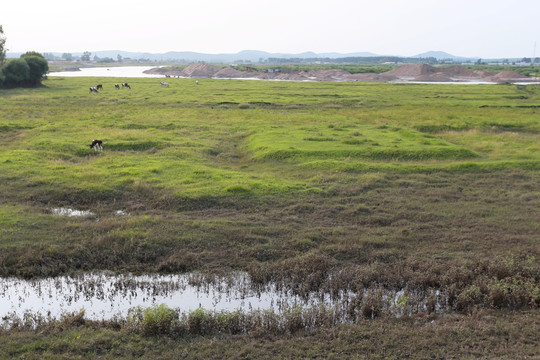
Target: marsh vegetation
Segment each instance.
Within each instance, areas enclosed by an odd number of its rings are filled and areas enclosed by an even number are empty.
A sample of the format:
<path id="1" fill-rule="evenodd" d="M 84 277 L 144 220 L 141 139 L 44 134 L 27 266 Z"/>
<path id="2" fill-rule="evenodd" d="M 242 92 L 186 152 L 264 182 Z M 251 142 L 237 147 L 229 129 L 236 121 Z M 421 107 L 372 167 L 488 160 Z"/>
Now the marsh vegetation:
<path id="1" fill-rule="evenodd" d="M 0 276 L 32 279 L 104 270 L 121 274 L 134 273 L 180 274 L 194 271 L 225 277 L 236 271 L 245 271 L 256 286 L 276 285 L 301 297 L 314 293 L 333 295 L 374 290 L 347 306 L 348 322 L 334 322 L 325 309 L 293 310 L 285 315 L 243 312 L 222 314 L 201 310 L 183 315 L 166 306 L 141 309 L 129 319 L 91 320 L 78 313 L 27 327 L 23 318 L 11 328 L 2 330 L 0 352 L 9 356 L 96 356 L 116 351 L 117 357 L 215 357 L 219 348 L 231 357 L 271 357 L 275 348 L 284 357 L 403 357 L 414 353 L 425 358 L 442 356 L 441 347 L 461 357 L 533 357 L 539 317 L 540 149 L 540 86 L 266 82 L 221 80 L 169 79 L 170 88 L 161 87 L 158 79 L 130 79 L 132 90 L 114 90 L 123 79 L 105 79 L 100 94 L 87 94 L 96 78 L 49 78 L 42 88 L 0 90 Z M 405 290 L 398 304 L 408 316 L 396 317 L 384 310 L 384 293 Z M 103 139 L 105 151 L 96 153 L 87 146 L 94 139 Z M 84 212 L 89 216 L 63 216 L 52 209 L 69 209 Z M 436 312 L 442 294 L 451 313 Z M 426 345 L 426 336 L 439 344 L 437 349 Z"/>

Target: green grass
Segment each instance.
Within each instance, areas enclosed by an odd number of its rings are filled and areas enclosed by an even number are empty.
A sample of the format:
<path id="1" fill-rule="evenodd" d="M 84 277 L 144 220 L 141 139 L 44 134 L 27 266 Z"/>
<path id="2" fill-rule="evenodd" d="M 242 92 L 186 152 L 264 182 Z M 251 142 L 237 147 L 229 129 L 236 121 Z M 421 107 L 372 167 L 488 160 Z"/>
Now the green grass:
<path id="1" fill-rule="evenodd" d="M 115 90 L 113 85 L 126 79 L 50 78 L 41 88 L 0 90 L 0 276 L 47 276 L 100 269 L 127 272 L 248 271 L 257 282 L 278 280 L 296 291 L 346 289 L 351 286 L 440 287 L 452 292 L 465 313 L 446 321 L 438 339 L 441 345 L 464 357 L 489 357 L 482 347 L 482 328 L 470 331 L 472 352 L 454 348 L 446 339 L 480 320 L 492 329 L 489 340 L 497 344 L 504 340 L 498 332 L 498 317 L 510 316 L 516 328 L 538 318 L 538 247 L 540 192 L 540 86 L 273 82 L 202 79 L 197 87 L 192 79 L 169 79 L 170 88 L 161 88 L 158 79 L 131 79 L 132 89 Z M 224 345 L 231 357 L 270 357 L 271 349 L 255 346 L 267 333 L 221 338 L 207 349 L 207 338 L 183 339 L 185 347 L 168 348 L 171 339 L 157 339 L 112 328 L 90 325 L 80 329 L 72 326 L 39 334 L 23 330 L 32 340 L 23 340 L 16 331 L 9 332 L 2 353 L 13 357 L 42 354 L 50 359 L 71 352 L 82 357 L 103 355 L 125 340 L 130 343 L 114 354 L 121 357 L 153 356 L 160 353 L 180 358 L 193 345 L 213 358 Z M 310 336 L 321 338 L 321 345 L 311 356 L 324 358 L 364 351 L 367 358 L 406 357 L 409 353 L 396 345 L 405 335 L 425 358 L 442 356 L 413 334 L 431 329 L 432 323 L 421 316 L 416 320 L 390 320 L 333 328 L 340 334 L 355 334 L 341 342 L 316 330 L 285 341 L 282 335 L 273 335 L 284 357 L 301 357 L 294 344 L 312 343 Z M 492 317 L 477 314 L 480 309 L 520 297 L 534 300 L 522 306 L 530 312 L 509 314 L 505 309 L 494 310 Z M 516 357 L 529 357 L 528 338 L 507 329 L 518 340 L 497 348 L 501 358 L 508 347 Z M 74 218 L 53 215 L 51 208 L 62 207 L 92 211 L 93 216 Z M 386 354 L 368 345 L 390 330 Z M 140 315 L 157 323 L 166 310 L 154 309 Z M 88 145 L 95 138 L 104 140 L 104 151 L 96 154 Z M 101 94 L 88 94 L 88 87 L 100 82 L 105 86 Z M 499 296 L 507 284 L 518 284 L 504 297 Z M 155 354 L 148 350 L 147 343 L 159 344 Z M 356 335 L 370 339 L 356 347 Z M 75 340 L 82 334 L 88 335 L 88 343 Z M 118 209 L 130 214 L 117 216 Z M 237 351 L 236 343 L 247 348 Z"/>
<path id="2" fill-rule="evenodd" d="M 136 180 L 189 197 L 227 195 L 235 185 L 254 193 L 286 193 L 314 187 L 307 179 L 287 177 L 291 166 L 350 168 L 350 162 L 363 163 L 358 169 L 388 170 L 388 161 L 410 168 L 472 169 L 496 163 L 498 168 L 523 168 L 523 162 L 534 165 L 539 159 L 539 124 L 534 119 L 537 109 L 523 106 L 539 103 L 538 87 L 494 86 L 310 83 L 257 82 L 226 80 L 221 81 L 207 80 L 200 86 L 194 86 L 189 79 L 171 79 L 171 89 L 161 89 L 156 80 L 134 79 L 133 90 L 113 90 L 112 84 L 121 80 L 111 78 L 100 95 L 88 94 L 81 82 L 91 83 L 95 80 L 53 78 L 45 82 L 46 88 L 2 91 L 0 101 L 3 122 L 0 135 L 3 141 L 0 156 L 2 175 L 23 180 L 28 184 L 44 182 L 77 189 L 122 189 Z M 104 140 L 106 152 L 95 155 L 87 146 L 93 137 Z M 261 175 L 260 160 L 280 162 L 279 166 L 267 166 Z M 526 100 L 511 95 L 526 93 Z M 251 104 L 246 110 L 237 104 Z"/>

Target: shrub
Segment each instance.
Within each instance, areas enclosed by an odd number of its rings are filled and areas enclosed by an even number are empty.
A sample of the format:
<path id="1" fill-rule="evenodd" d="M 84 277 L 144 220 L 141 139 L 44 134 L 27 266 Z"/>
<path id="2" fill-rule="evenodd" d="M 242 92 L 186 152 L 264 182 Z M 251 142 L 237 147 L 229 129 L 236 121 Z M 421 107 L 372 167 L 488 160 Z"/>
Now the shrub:
<path id="1" fill-rule="evenodd" d="M 178 319 L 178 315 L 176 311 L 170 308 L 164 304 L 159 305 L 148 308 L 143 312 L 142 317 L 142 329 L 143 333 L 147 335 L 170 334 L 173 332 L 175 323 Z"/>
<path id="2" fill-rule="evenodd" d="M 24 85 L 25 81 L 27 81 L 29 77 L 30 72 L 30 68 L 27 62 L 23 59 L 13 59 L 5 63 L 1 70 L 4 77 L 3 85 L 7 86 L 11 86 L 15 87 Z"/>
<path id="3" fill-rule="evenodd" d="M 13 59 L 5 63 L 3 67 L 0 70 L 1 75 L 0 78 L 0 85 L 7 87 L 28 86 L 33 86 L 41 84 L 41 81 L 47 73 L 49 69 L 47 60 L 40 54 L 35 52 L 27 52 L 18 59 Z"/>
<path id="4" fill-rule="evenodd" d="M 485 296 L 479 287 L 475 285 L 469 286 L 460 293 L 457 298 L 456 303 L 457 310 L 463 312 L 471 309 L 475 307 L 479 307 L 483 306 L 485 300 Z"/>
<path id="5" fill-rule="evenodd" d="M 212 333 L 216 331 L 217 325 L 216 320 L 212 313 L 202 308 L 198 308 L 188 314 L 187 322 L 188 328 L 190 333 L 196 335 L 207 335 Z"/>

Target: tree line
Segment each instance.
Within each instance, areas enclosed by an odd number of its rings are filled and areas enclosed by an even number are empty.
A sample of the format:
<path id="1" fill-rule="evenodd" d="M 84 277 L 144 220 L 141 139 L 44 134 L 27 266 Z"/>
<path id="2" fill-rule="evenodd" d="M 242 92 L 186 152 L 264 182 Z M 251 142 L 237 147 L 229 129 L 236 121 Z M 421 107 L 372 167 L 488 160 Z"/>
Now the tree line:
<path id="1" fill-rule="evenodd" d="M 267 62 L 271 64 L 288 64 L 321 63 L 323 64 L 327 63 L 338 64 L 374 64 L 378 65 L 388 63 L 414 63 L 437 64 L 440 62 L 434 57 L 420 58 L 409 58 L 394 56 L 372 56 L 370 57 L 354 57 L 332 58 L 268 58 Z"/>
<path id="2" fill-rule="evenodd" d="M 18 58 L 6 60 L 6 55 L 7 49 L 5 48 L 6 38 L 3 31 L 2 25 L 0 25 L 0 87 L 7 88 L 27 86 L 35 86 L 40 85 L 49 69 L 48 62 L 40 53 L 31 51 L 25 53 Z"/>

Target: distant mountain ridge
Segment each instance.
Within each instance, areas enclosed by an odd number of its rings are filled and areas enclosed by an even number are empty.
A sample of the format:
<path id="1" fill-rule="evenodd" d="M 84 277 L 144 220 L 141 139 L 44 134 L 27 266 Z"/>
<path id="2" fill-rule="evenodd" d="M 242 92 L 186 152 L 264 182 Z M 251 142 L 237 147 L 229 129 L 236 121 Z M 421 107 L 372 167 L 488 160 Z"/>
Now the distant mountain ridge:
<path id="1" fill-rule="evenodd" d="M 97 51 L 91 52 L 91 57 L 110 58 L 116 60 L 119 54 L 122 58 L 141 59 L 147 59 L 152 61 L 183 60 L 187 62 L 198 62 L 198 61 L 219 63 L 250 62 L 257 62 L 271 58 L 284 59 L 300 58 L 303 59 L 323 59 L 327 58 L 332 59 L 352 57 L 366 57 L 395 56 L 393 55 L 381 55 L 369 52 L 340 53 L 334 52 L 323 53 L 307 52 L 299 53 L 295 54 L 291 53 L 273 53 L 256 50 L 245 50 L 235 53 L 229 53 L 213 54 L 185 51 L 181 52 L 173 51 L 162 53 L 138 52 L 134 52 L 119 50 L 106 50 L 104 51 Z M 22 53 L 7 52 L 7 56 L 11 58 L 15 57 L 19 57 Z M 75 57 L 79 57 L 84 54 L 81 52 L 70 52 Z M 63 53 L 57 52 L 51 52 L 54 56 L 61 57 Z"/>
<path id="2" fill-rule="evenodd" d="M 140 53 L 111 50 L 109 51 L 98 51 L 92 54 L 101 57 L 107 57 L 116 58 L 118 54 L 125 58 L 132 58 L 136 59 L 143 58 L 153 60 L 175 60 L 196 61 L 217 62 L 232 63 L 230 62 L 244 61 L 257 62 L 271 58 L 301 58 L 305 59 L 314 58 L 332 58 L 355 57 L 360 57 L 379 56 L 379 55 L 367 52 L 362 52 L 342 54 L 338 53 L 323 53 L 305 52 L 296 54 L 284 53 L 271 53 L 263 51 L 253 50 L 244 50 L 237 53 L 230 53 L 212 54 L 193 52 L 178 52 L 174 51 L 156 54 L 143 52 Z"/>
<path id="3" fill-rule="evenodd" d="M 111 58 L 116 60 L 119 54 L 122 58 L 139 59 L 146 59 L 152 61 L 165 61 L 170 60 L 174 61 L 197 62 L 222 63 L 251 62 L 257 62 L 271 58 L 280 59 L 333 59 L 353 57 L 382 57 L 411 58 L 435 58 L 438 60 L 443 60 L 450 59 L 456 61 L 476 61 L 479 57 L 468 57 L 456 56 L 443 51 L 429 51 L 414 56 L 384 55 L 367 52 L 341 53 L 333 52 L 323 53 L 307 52 L 292 54 L 294 53 L 272 53 L 264 51 L 254 50 L 245 50 L 235 53 L 227 53 L 213 54 L 188 51 L 171 51 L 163 53 L 137 52 L 119 50 L 91 51 L 91 57 L 97 56 L 99 58 Z M 11 58 L 18 57 L 23 53 L 17 52 L 8 52 L 7 57 Z M 81 52 L 70 52 L 75 57 L 79 57 L 84 54 Z M 50 52 L 57 57 L 61 57 L 63 53 L 57 52 Z"/>
<path id="4" fill-rule="evenodd" d="M 437 59 L 438 60 L 444 60 L 448 59 L 455 60 L 461 60 L 478 59 L 476 58 L 455 56 L 446 52 L 442 51 L 427 51 L 429 52 L 422 53 L 415 56 L 413 57 L 418 58 L 428 58 L 432 57 Z"/>

